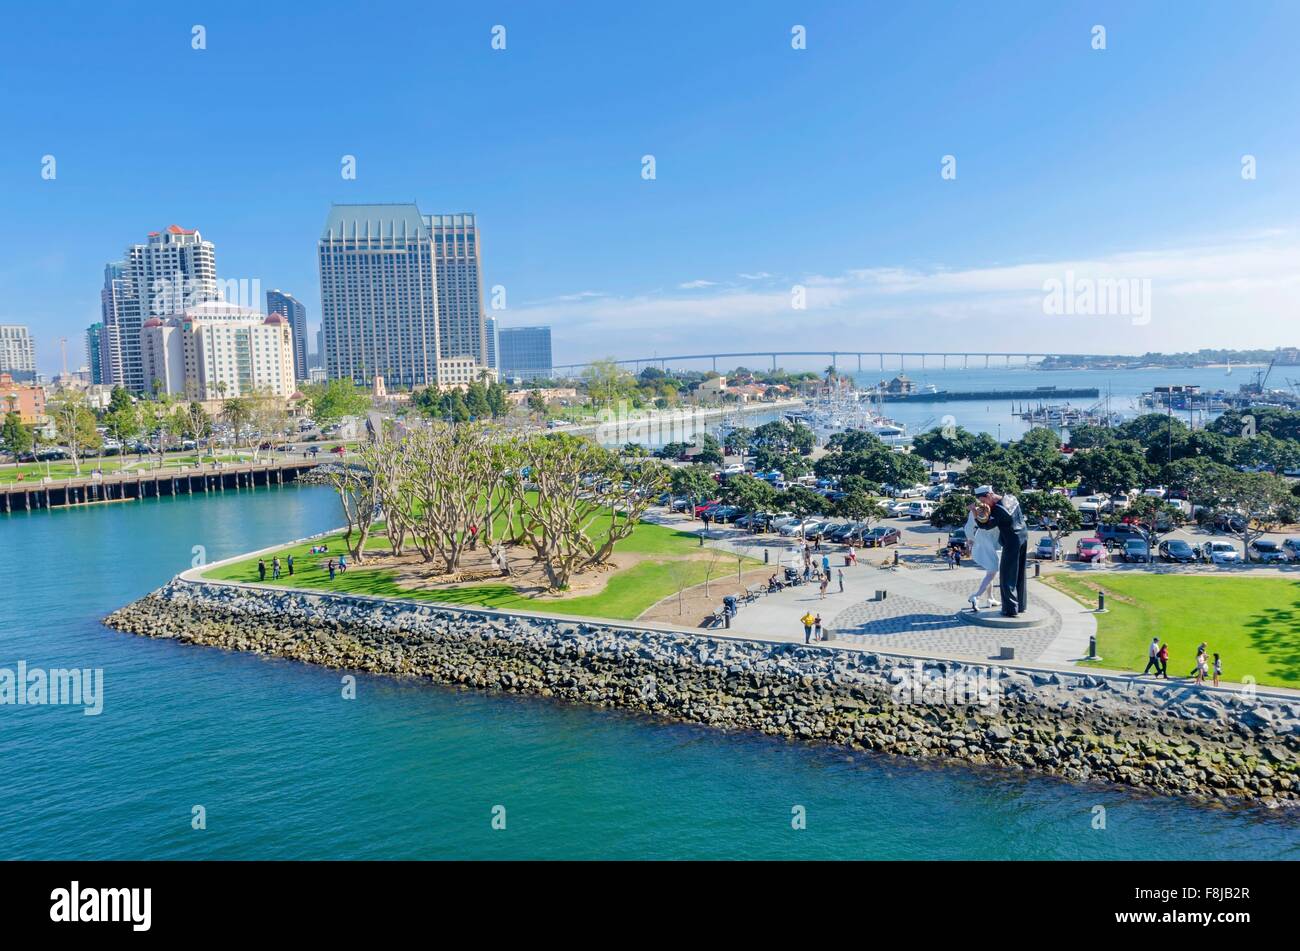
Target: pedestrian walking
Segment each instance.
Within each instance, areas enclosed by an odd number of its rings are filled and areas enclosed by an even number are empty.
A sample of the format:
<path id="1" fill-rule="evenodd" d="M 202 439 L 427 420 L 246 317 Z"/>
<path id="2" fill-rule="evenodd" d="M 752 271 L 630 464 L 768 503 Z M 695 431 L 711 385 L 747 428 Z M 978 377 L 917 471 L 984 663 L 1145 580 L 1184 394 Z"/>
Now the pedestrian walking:
<path id="1" fill-rule="evenodd" d="M 327 563 L 327 568 L 330 581 L 335 580 L 336 569 L 336 565 L 335 561 L 332 557 Z"/>
<path id="2" fill-rule="evenodd" d="M 815 615 L 814 622 L 814 629 L 815 639 L 819 641 L 825 640 L 826 638 L 823 631 L 823 624 L 821 615 L 819 613 Z"/>
<path id="3" fill-rule="evenodd" d="M 848 560 L 850 566 L 855 566 L 857 557 L 856 548 L 850 544 L 848 551 Z"/>
<path id="4" fill-rule="evenodd" d="M 278 580 L 280 576 L 281 568 L 280 560 L 279 560 L 278 556 L 273 558 L 272 565 L 272 574 L 273 580 Z"/>
<path id="5" fill-rule="evenodd" d="M 1201 642 L 1197 649 L 1197 654 L 1193 669 L 1189 673 L 1188 677 L 1195 677 L 1203 669 L 1205 656 L 1208 646 L 1206 642 Z"/>
<path id="6" fill-rule="evenodd" d="M 266 575 L 266 565 L 264 559 L 259 559 L 258 566 L 258 570 L 259 582 L 264 582 Z"/>
<path id="7" fill-rule="evenodd" d="M 346 555 L 340 554 L 338 561 L 338 571 L 341 573 L 345 573 L 347 569 Z"/>
<path id="8" fill-rule="evenodd" d="M 1159 669 L 1157 676 L 1168 679 L 1168 667 L 1169 651 L 1167 643 L 1162 643 L 1158 653 Z"/>
<path id="9" fill-rule="evenodd" d="M 803 624 L 805 633 L 805 644 L 810 643 L 815 617 L 810 613 L 806 613 L 801 619 L 801 623 Z"/>
<path id="10" fill-rule="evenodd" d="M 294 559 L 292 553 L 286 556 L 286 562 L 288 573 L 291 578 L 294 574 Z"/>
<path id="11" fill-rule="evenodd" d="M 1197 662 L 1195 678 L 1196 685 L 1203 685 L 1208 673 L 1208 658 L 1206 652 L 1199 652 L 1197 658 Z"/>
<path id="12" fill-rule="evenodd" d="M 1160 649 L 1159 638 L 1153 638 L 1149 647 L 1149 658 L 1146 666 L 1143 672 L 1144 675 L 1154 668 L 1156 674 L 1159 675 L 1161 666 L 1159 657 Z"/>
<path id="13" fill-rule="evenodd" d="M 1213 685 L 1217 688 L 1220 684 L 1220 680 L 1222 673 L 1222 662 L 1220 654 L 1216 652 L 1214 655 L 1213 666 Z"/>
<path id="14" fill-rule="evenodd" d="M 844 593 L 844 578 L 842 569 L 837 569 L 837 577 L 838 583 L 839 593 Z"/>
<path id="15" fill-rule="evenodd" d="M 828 555 L 823 555 L 821 562 L 822 566 L 822 570 L 825 575 L 829 576 L 830 568 L 830 561 Z"/>
<path id="16" fill-rule="evenodd" d="M 820 580 L 819 593 L 819 598 L 823 600 L 825 599 L 828 583 L 828 578 L 823 575 Z"/>

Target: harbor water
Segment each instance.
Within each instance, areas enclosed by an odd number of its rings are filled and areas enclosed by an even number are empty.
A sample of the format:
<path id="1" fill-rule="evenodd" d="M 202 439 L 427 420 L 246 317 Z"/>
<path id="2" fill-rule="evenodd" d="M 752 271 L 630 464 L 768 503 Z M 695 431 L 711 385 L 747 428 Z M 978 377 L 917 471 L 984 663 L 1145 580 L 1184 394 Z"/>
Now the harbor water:
<path id="1" fill-rule="evenodd" d="M 129 636 L 105 628 L 98 619 L 202 558 L 214 560 L 337 525 L 337 501 L 326 488 L 286 486 L 203 497 L 183 497 L 0 516 L 0 667 L 102 669 L 102 713 L 89 717 L 77 706 L 0 705 L 0 859 L 105 858 L 664 858 L 1300 858 L 1300 824 L 1280 816 L 1070 785 L 1040 777 L 941 767 L 514 696 L 459 691 L 419 681 L 359 675 L 355 700 L 344 699 L 340 672 L 285 661 Z M 803 811 L 806 829 L 791 820 Z"/>

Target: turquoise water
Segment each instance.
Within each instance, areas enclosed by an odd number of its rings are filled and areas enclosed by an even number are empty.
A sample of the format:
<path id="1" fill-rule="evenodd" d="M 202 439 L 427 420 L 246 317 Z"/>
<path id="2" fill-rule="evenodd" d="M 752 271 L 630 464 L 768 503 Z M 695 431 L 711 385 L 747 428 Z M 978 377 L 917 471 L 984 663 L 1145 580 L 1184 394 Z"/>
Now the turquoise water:
<path id="1" fill-rule="evenodd" d="M 339 672 L 119 634 L 100 625 L 100 616 L 159 585 L 191 563 L 193 545 L 203 545 L 210 560 L 333 527 L 336 502 L 327 488 L 283 488 L 0 517 L 0 667 L 101 667 L 105 678 L 104 711 L 96 718 L 68 706 L 0 706 L 0 859 L 101 858 L 1300 858 L 1300 823 L 1257 812 L 1217 810 L 1033 778 L 933 767 L 529 699 L 483 694 L 361 675 L 356 700 L 341 700 Z M 206 809 L 207 829 L 190 829 L 195 804 Z M 806 809 L 807 829 L 791 829 L 794 806 Z M 1106 830 L 1093 830 L 1093 807 L 1106 808 Z M 492 810 L 505 806 L 506 829 L 492 829 Z"/>

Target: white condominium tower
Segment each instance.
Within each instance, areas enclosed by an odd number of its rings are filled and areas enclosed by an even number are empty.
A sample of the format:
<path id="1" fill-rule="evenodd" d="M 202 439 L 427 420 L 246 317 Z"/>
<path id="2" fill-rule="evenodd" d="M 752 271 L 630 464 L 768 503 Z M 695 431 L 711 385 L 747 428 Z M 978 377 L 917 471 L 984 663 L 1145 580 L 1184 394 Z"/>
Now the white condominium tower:
<path id="1" fill-rule="evenodd" d="M 177 314 L 194 305 L 220 299 L 216 276 L 214 244 L 204 240 L 197 230 L 171 225 L 165 231 L 149 233 L 147 243 L 128 246 L 121 265 L 110 265 L 106 270 L 102 301 L 107 344 L 105 374 L 107 382 L 119 384 L 136 393 L 147 393 L 153 381 L 145 374 L 140 343 L 141 326 L 149 317 Z"/>
<path id="2" fill-rule="evenodd" d="M 358 385 L 370 386 L 376 376 L 382 376 L 388 389 L 439 384 L 438 360 L 456 361 L 458 378 L 465 360 L 486 369 L 487 351 L 481 300 L 478 232 L 473 214 L 424 216 L 413 202 L 396 204 L 333 204 L 319 243 L 323 363 L 328 377 L 350 379 Z"/>
<path id="3" fill-rule="evenodd" d="M 144 371 L 151 391 L 156 380 L 161 392 L 181 395 L 190 400 L 209 401 L 260 394 L 288 398 L 295 392 L 292 331 L 288 318 L 276 312 L 264 317 L 260 312 L 221 301 L 201 303 L 166 318 L 155 316 L 145 320 L 140 337 Z"/>
<path id="4" fill-rule="evenodd" d="M 0 373 L 9 373 L 15 381 L 26 382 L 34 380 L 36 376 L 36 368 L 34 343 L 28 327 L 21 325 L 0 324 Z"/>

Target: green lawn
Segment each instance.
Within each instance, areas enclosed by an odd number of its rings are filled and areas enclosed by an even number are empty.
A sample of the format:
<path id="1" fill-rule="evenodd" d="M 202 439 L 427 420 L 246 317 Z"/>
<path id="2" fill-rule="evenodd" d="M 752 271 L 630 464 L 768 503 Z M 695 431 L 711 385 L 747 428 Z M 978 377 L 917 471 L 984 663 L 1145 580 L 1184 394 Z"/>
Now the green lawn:
<path id="1" fill-rule="evenodd" d="M 602 592 L 591 595 L 537 598 L 517 594 L 510 586 L 492 582 L 468 584 L 454 588 L 414 590 L 397 587 L 395 569 L 354 567 L 330 580 L 324 563 L 345 551 L 341 533 L 316 542 L 282 548 L 265 557 L 270 582 L 270 559 L 278 554 L 282 563 L 281 586 L 290 584 L 284 559 L 291 552 L 296 563 L 292 586 L 343 593 L 407 598 L 420 601 L 462 604 L 501 609 L 516 609 L 625 620 L 634 619 L 656 602 L 676 592 L 681 583 L 688 587 L 703 582 L 710 566 L 707 554 L 702 556 L 695 534 L 643 522 L 615 550 L 646 556 L 642 561 L 611 576 Z M 257 558 L 249 558 L 210 570 L 203 577 L 213 580 L 257 582 Z M 723 555 L 714 563 L 712 578 L 722 580 L 736 572 L 735 557 Z M 370 538 L 366 550 L 387 551 L 386 538 Z M 324 543 L 330 549 L 326 555 L 310 555 L 310 547 Z M 751 559 L 746 559 L 746 568 L 758 563 Z"/>
<path id="2" fill-rule="evenodd" d="M 56 480 L 78 478 L 74 464 L 68 460 L 52 460 L 48 464 L 43 462 L 0 465 L 0 484 L 17 483 L 20 473 L 24 482 L 39 482 L 47 475 Z M 96 468 L 101 469 L 106 474 L 115 474 L 124 469 L 130 473 L 140 472 L 146 474 L 158 467 L 156 456 L 147 456 L 142 459 L 131 453 L 126 456 L 85 457 L 81 463 L 81 478 L 89 477 Z M 193 465 L 201 461 L 207 463 L 215 459 L 226 462 L 251 461 L 252 455 L 222 454 L 215 457 L 191 452 L 183 454 L 170 454 L 165 458 L 163 468 L 173 468 Z"/>
<path id="3" fill-rule="evenodd" d="M 1052 575 L 1052 584 L 1094 606 L 1098 587 L 1106 592 L 1108 613 L 1098 616 L 1098 651 L 1104 658 L 1099 667 L 1142 671 L 1151 637 L 1158 637 L 1170 647 L 1169 676 L 1184 676 L 1193 668 L 1197 646 L 1204 640 L 1212 656 L 1216 651 L 1222 655 L 1225 680 L 1237 682 L 1250 675 L 1261 685 L 1300 687 L 1300 583 L 1282 578 L 1218 577 L 1199 575 L 1167 575 L 1106 572 L 1082 576 L 1066 573 Z"/>

